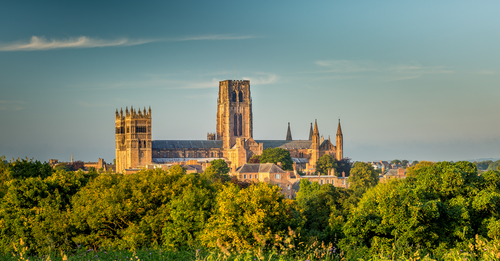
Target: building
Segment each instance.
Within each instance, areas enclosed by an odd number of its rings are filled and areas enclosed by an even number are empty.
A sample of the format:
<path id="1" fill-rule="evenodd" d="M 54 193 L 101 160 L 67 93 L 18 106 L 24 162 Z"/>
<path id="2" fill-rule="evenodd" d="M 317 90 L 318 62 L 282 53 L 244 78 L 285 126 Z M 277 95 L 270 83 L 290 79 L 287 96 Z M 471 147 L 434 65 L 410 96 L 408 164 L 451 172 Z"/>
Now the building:
<path id="1" fill-rule="evenodd" d="M 286 135 L 285 140 L 255 140 L 253 136 L 253 126 L 252 103 L 249 80 L 226 80 L 220 82 L 217 104 L 217 116 L 216 133 L 207 133 L 207 140 L 152 140 L 151 126 L 152 118 L 151 109 L 136 110 L 132 108 L 115 112 L 116 172 L 123 172 L 127 169 L 136 169 L 154 165 L 171 164 L 177 162 L 193 160 L 201 162 L 206 162 L 216 159 L 225 159 L 233 170 L 244 165 L 254 155 L 260 155 L 264 149 L 280 147 L 289 151 L 299 170 L 303 170 L 307 172 L 314 171 L 317 160 L 326 153 L 339 160 L 343 158 L 343 136 L 339 120 L 335 143 L 335 146 L 330 139 L 325 139 L 320 135 L 318 125 L 315 120 L 314 129 L 312 123 L 308 140 L 293 140 L 289 124 Z"/>

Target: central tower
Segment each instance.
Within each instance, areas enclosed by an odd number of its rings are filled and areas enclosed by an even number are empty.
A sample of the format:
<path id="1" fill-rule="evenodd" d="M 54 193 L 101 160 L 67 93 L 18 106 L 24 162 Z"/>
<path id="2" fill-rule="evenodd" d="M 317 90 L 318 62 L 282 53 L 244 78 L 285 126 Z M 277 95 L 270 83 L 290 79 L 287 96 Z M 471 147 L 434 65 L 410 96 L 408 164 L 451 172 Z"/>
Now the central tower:
<path id="1" fill-rule="evenodd" d="M 226 80 L 219 82 L 219 91 L 217 105 L 217 140 L 223 140 L 223 148 L 226 150 L 232 148 L 236 142 L 236 138 L 243 138 L 247 139 L 253 137 L 253 127 L 252 104 L 250 90 L 250 80 Z"/>

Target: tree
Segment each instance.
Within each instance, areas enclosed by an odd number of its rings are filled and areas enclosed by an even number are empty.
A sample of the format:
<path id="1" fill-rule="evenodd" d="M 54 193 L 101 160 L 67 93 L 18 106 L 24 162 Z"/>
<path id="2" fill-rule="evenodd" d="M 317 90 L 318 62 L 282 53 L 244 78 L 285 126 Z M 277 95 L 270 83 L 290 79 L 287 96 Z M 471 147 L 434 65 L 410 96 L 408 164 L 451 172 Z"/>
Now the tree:
<path id="1" fill-rule="evenodd" d="M 411 165 L 413 166 L 419 163 L 419 161 L 415 160 L 414 160 Z"/>
<path id="2" fill-rule="evenodd" d="M 317 160 L 316 165 L 316 174 L 327 175 L 328 175 L 328 171 L 332 169 L 336 169 L 338 167 L 334 158 L 328 154 L 325 154 Z M 338 177 L 338 173 L 334 173 L 337 175 Z"/>
<path id="3" fill-rule="evenodd" d="M 54 168 L 54 170 L 58 171 L 57 170 L 71 171 L 71 166 L 66 163 L 61 163 L 57 164 Z"/>
<path id="4" fill-rule="evenodd" d="M 218 181 L 224 182 L 232 180 L 228 174 L 230 169 L 224 159 L 217 159 L 212 161 L 209 167 L 207 167 L 202 176 L 209 180 L 214 181 Z"/>
<path id="5" fill-rule="evenodd" d="M 349 158 L 344 158 L 336 162 L 337 163 L 336 174 L 338 177 L 342 176 L 342 172 L 343 174 L 344 172 L 346 177 L 350 175 L 350 172 L 352 164 Z"/>
<path id="6" fill-rule="evenodd" d="M 248 161 L 248 163 L 260 163 L 260 155 L 253 155 Z"/>
<path id="7" fill-rule="evenodd" d="M 403 160 L 402 159 L 401 164 L 404 168 L 406 168 L 409 162 L 408 160 Z"/>
<path id="8" fill-rule="evenodd" d="M 351 170 L 351 173 L 348 179 L 349 184 L 349 188 L 355 191 L 358 190 L 366 191 L 368 189 L 377 185 L 379 180 L 379 176 L 371 164 L 369 164 L 362 162 L 356 162 Z"/>
<path id="9" fill-rule="evenodd" d="M 284 170 L 293 170 L 293 162 L 291 157 L 289 151 L 286 150 L 281 148 L 266 148 L 262 153 L 260 157 L 260 163 L 272 163 L 276 164 L 281 161 L 283 171 Z"/>
<path id="10" fill-rule="evenodd" d="M 401 164 L 401 161 L 397 159 L 392 160 L 390 163 L 393 164 Z"/>
<path id="11" fill-rule="evenodd" d="M 289 228 L 294 229 L 297 227 L 291 217 L 293 211 L 291 205 L 293 201 L 289 200 L 285 200 L 284 196 L 280 193 L 281 188 L 263 182 L 254 184 L 244 190 L 230 182 L 218 193 L 214 210 L 201 236 L 201 241 L 203 245 L 212 248 L 218 247 L 230 250 L 244 250 L 255 249 L 267 246 L 273 246 L 273 243 L 278 242 L 280 237 L 284 237 L 287 233 Z"/>
<path id="12" fill-rule="evenodd" d="M 478 177 L 475 165 L 469 162 L 440 162 L 433 164 L 422 164 L 414 169 L 415 174 L 405 179 L 393 181 L 379 185 L 371 189 L 364 195 L 357 208 L 352 211 L 343 229 L 347 237 L 343 244 L 354 245 L 367 249 L 372 253 L 380 253 L 390 249 L 405 249 L 404 246 L 417 246 L 425 252 L 437 252 L 453 248 L 466 249 L 476 236 L 489 240 L 498 240 L 500 236 L 500 218 L 498 214 L 500 209 L 500 173 L 495 171 L 489 171 Z"/>

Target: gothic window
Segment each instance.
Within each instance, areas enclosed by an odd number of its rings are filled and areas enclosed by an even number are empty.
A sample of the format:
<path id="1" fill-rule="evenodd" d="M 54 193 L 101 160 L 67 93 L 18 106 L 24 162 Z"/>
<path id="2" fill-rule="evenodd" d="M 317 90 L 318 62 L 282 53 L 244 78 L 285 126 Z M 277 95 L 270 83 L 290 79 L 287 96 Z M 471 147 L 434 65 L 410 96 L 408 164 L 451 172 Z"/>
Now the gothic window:
<path id="1" fill-rule="evenodd" d="M 239 114 L 238 119 L 238 136 L 242 136 L 242 116 L 243 115 Z"/>
<path id="2" fill-rule="evenodd" d="M 201 158 L 202 157 L 201 153 L 198 153 L 198 158 Z"/>
<path id="3" fill-rule="evenodd" d="M 166 158 L 167 156 L 166 157 L 166 153 L 165 151 L 163 157 Z"/>
<path id="4" fill-rule="evenodd" d="M 211 152 L 211 156 L 213 159 L 214 155 L 213 152 Z"/>
<path id="5" fill-rule="evenodd" d="M 235 91 L 233 91 L 232 94 L 232 101 L 235 102 L 237 101 L 237 95 Z"/>
<path id="6" fill-rule="evenodd" d="M 237 130 L 238 124 L 238 118 L 237 114 L 234 114 L 234 118 L 233 127 L 234 136 L 238 136 L 238 128 Z"/>
<path id="7" fill-rule="evenodd" d="M 143 141 L 144 148 L 146 148 L 146 141 Z"/>
<path id="8" fill-rule="evenodd" d="M 239 93 L 238 97 L 239 95 L 238 99 L 239 97 L 239 102 L 243 102 L 243 92 L 239 92 Z"/>
<path id="9" fill-rule="evenodd" d="M 128 126 L 127 128 L 127 133 L 131 132 L 130 131 L 130 128 Z"/>

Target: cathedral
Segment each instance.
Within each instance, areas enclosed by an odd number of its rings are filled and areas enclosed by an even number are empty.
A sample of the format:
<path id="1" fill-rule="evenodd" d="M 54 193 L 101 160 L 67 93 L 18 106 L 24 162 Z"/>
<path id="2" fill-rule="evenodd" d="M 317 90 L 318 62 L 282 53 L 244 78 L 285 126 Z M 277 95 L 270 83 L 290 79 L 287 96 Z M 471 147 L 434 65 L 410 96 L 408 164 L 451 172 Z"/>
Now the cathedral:
<path id="1" fill-rule="evenodd" d="M 317 123 L 311 124 L 309 138 L 308 140 L 293 140 L 289 123 L 285 140 L 254 140 L 253 135 L 253 126 L 252 103 L 249 80 L 227 80 L 219 82 L 219 90 L 217 104 L 217 118 L 216 133 L 207 133 L 207 140 L 152 140 L 152 133 L 151 124 L 152 119 L 151 108 L 142 110 L 126 107 L 125 112 L 116 110 L 115 117 L 116 167 L 116 172 L 123 172 L 127 169 L 136 169 L 154 165 L 169 164 L 194 160 L 205 162 L 217 159 L 225 159 L 233 171 L 245 164 L 254 155 L 260 155 L 265 148 L 282 148 L 289 151 L 297 169 L 306 172 L 313 172 L 318 159 L 326 153 L 338 160 L 343 159 L 343 137 L 339 119 L 335 145 L 329 139 L 325 139 L 320 135 Z"/>

